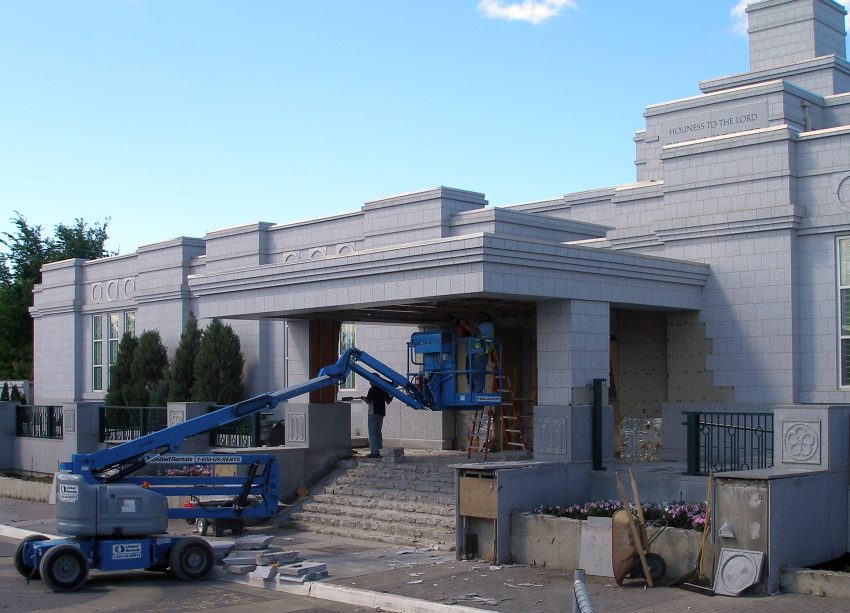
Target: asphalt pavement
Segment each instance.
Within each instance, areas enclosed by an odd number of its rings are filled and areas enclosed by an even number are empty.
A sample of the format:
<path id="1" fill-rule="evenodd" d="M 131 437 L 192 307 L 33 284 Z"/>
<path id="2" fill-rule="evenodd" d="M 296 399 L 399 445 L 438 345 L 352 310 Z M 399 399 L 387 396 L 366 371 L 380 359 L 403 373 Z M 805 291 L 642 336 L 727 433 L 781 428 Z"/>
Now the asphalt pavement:
<path id="1" fill-rule="evenodd" d="M 467 613 L 474 610 L 498 611 L 506 613 L 572 612 L 572 572 L 525 565 L 495 565 L 479 560 L 456 560 L 453 552 L 390 545 L 335 536 L 260 527 L 251 528 L 245 532 L 274 535 L 274 543 L 300 552 L 303 559 L 327 564 L 328 578 L 300 585 L 283 585 L 217 571 L 210 580 L 194 583 L 181 583 L 171 576 L 145 572 L 102 573 L 94 570 L 87 584 L 76 593 L 55 594 L 39 581 L 28 584 L 13 570 L 11 558 L 15 541 L 30 533 L 56 534 L 53 506 L 47 504 L 0 498 L 0 593 L 9 594 L 0 601 L 0 611 L 44 611 L 61 608 L 65 611 L 229 611 L 235 613 L 262 608 L 273 611 L 397 611 L 407 613 Z M 587 577 L 587 586 L 595 613 L 741 612 L 756 611 L 775 613 L 814 613 L 850 610 L 850 600 L 801 595 L 779 595 L 758 598 L 706 596 L 670 587 L 646 588 L 642 580 L 628 580 L 619 588 L 609 578 Z M 169 531 L 189 535 L 193 528 L 181 520 L 173 520 Z"/>

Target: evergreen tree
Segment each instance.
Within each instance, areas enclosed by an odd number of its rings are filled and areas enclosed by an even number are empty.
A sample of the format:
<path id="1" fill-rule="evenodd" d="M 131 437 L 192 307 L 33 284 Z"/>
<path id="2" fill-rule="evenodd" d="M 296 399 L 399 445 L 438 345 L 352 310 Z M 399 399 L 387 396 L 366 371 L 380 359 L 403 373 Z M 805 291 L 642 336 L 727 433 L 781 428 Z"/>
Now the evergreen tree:
<path id="1" fill-rule="evenodd" d="M 125 398 L 128 406 L 151 406 L 152 397 L 151 393 L 159 386 L 166 376 L 168 365 L 167 352 L 161 340 L 159 332 L 155 330 L 147 330 L 138 337 L 138 345 L 134 353 L 130 368 L 130 381 Z M 164 406 L 162 391 L 154 395 L 160 406 Z"/>
<path id="2" fill-rule="evenodd" d="M 0 401 L 9 401 L 10 399 L 10 395 L 8 382 L 4 382 L 2 389 L 0 393 Z"/>
<path id="3" fill-rule="evenodd" d="M 242 381 L 244 362 L 239 338 L 229 325 L 223 324 L 217 319 L 213 319 L 202 334 L 198 354 L 195 360 L 195 383 L 193 387 L 193 400 L 198 401 L 209 401 L 221 404 L 231 404 L 244 399 L 244 389 Z"/>
<path id="4" fill-rule="evenodd" d="M 175 352 L 174 358 L 170 366 L 168 376 L 168 400 L 178 402 L 190 401 L 192 397 L 192 391 L 195 381 L 195 364 L 196 356 L 199 350 L 202 334 L 194 315 L 191 312 Z"/>
<path id="5" fill-rule="evenodd" d="M 10 401 L 22 403 L 24 399 L 24 397 L 17 385 L 13 383 L 12 389 L 11 387 Z"/>
<path id="6" fill-rule="evenodd" d="M 128 390 L 131 380 L 131 366 L 134 354 L 138 346 L 138 339 L 127 331 L 122 337 L 119 346 L 115 364 L 110 368 L 109 387 L 104 402 L 107 406 L 128 406 L 127 397 Z"/>

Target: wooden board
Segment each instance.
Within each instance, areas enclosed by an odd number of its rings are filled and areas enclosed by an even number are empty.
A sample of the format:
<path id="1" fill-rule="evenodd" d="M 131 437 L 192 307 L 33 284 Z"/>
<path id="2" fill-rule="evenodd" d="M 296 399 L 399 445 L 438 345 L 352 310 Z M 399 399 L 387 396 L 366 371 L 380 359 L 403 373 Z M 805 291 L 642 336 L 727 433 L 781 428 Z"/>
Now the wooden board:
<path id="1" fill-rule="evenodd" d="M 460 505 L 459 512 L 461 516 L 491 519 L 497 519 L 497 480 L 490 478 L 482 478 L 461 476 L 459 485 L 460 496 Z"/>

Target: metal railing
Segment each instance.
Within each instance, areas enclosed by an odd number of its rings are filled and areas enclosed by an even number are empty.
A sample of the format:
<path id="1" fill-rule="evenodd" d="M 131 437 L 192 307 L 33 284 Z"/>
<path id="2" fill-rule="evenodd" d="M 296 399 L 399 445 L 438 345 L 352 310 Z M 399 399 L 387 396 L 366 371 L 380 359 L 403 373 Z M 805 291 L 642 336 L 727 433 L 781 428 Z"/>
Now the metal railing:
<path id="1" fill-rule="evenodd" d="M 266 418 L 266 414 L 260 413 L 255 413 L 246 416 L 237 421 L 215 429 L 209 432 L 209 443 L 211 447 L 235 448 L 256 447 L 260 446 L 261 440 L 261 421 Z M 208 412 L 219 409 L 226 405 L 208 407 Z"/>
<path id="2" fill-rule="evenodd" d="M 63 439 L 63 407 L 47 405 L 16 405 L 16 436 L 53 439 Z"/>
<path id="3" fill-rule="evenodd" d="M 769 468 L 774 465 L 773 422 L 773 413 L 749 413 L 682 411 L 686 417 L 687 475 L 705 475 L 710 473 Z"/>
<path id="4" fill-rule="evenodd" d="M 101 406 L 99 416 L 99 442 L 122 442 L 129 441 L 165 428 L 167 424 L 167 407 L 141 407 Z"/>

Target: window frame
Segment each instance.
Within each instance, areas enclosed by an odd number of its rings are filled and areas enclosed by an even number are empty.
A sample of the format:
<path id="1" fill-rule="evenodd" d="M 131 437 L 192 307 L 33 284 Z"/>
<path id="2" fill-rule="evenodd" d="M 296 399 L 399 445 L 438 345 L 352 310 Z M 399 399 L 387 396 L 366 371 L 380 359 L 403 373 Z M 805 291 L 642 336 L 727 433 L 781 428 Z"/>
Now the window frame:
<path id="1" fill-rule="evenodd" d="M 111 381 L 111 370 L 117 360 L 118 350 L 122 334 L 123 320 L 122 313 L 118 312 L 109 312 L 107 318 L 108 333 L 107 344 L 108 349 L 107 352 L 107 390 Z"/>
<path id="2" fill-rule="evenodd" d="M 91 319 L 92 329 L 91 340 L 92 338 L 91 373 L 91 383 L 92 391 L 99 392 L 104 391 L 103 362 L 103 314 L 94 314 Z"/>
<path id="3" fill-rule="evenodd" d="M 850 389 L 850 236 L 836 237 L 836 283 L 837 287 L 836 298 L 837 315 L 836 319 L 837 329 L 837 380 L 839 388 Z M 848 307 L 845 312 L 844 305 L 845 300 Z M 849 364 L 846 368 L 845 363 Z"/>

